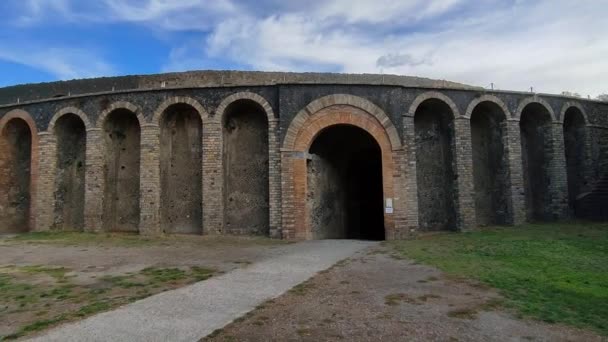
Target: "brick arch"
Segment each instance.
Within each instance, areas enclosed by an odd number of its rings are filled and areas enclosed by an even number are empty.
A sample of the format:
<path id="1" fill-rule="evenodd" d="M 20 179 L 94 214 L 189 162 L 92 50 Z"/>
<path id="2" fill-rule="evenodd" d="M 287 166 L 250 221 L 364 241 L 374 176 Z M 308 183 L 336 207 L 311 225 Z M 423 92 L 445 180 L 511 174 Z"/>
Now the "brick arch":
<path id="1" fill-rule="evenodd" d="M 217 141 L 205 142 L 209 146 L 210 155 L 214 154 L 218 156 L 217 160 L 213 163 L 213 167 L 221 170 L 223 177 L 225 172 L 224 147 L 224 117 L 229 106 L 234 103 L 241 100 L 248 100 L 260 106 L 266 116 L 268 140 L 268 180 L 269 224 L 270 228 L 269 235 L 276 236 L 281 221 L 280 212 L 281 203 L 280 196 L 280 188 L 281 184 L 280 175 L 277 170 L 280 168 L 280 157 L 278 131 L 278 121 L 275 117 L 275 114 L 269 102 L 259 94 L 247 91 L 232 94 L 223 99 L 219 106 L 217 107 L 213 116 L 209 121 L 213 124 L 208 125 L 209 136 L 218 136 Z M 223 207 L 228 186 L 224 186 L 219 189 L 217 196 L 222 202 Z M 222 222 L 217 225 L 223 227 L 224 223 L 224 217 L 222 216 Z"/>
<path id="2" fill-rule="evenodd" d="M 20 119 L 27 123 L 30 130 L 31 138 L 30 187 L 30 197 L 28 221 L 28 231 L 33 231 L 36 227 L 36 211 L 38 188 L 39 155 L 38 149 L 39 145 L 39 133 L 35 122 L 29 113 L 21 109 L 14 109 L 5 114 L 0 120 L 0 136 L 4 134 L 4 128 L 8 122 L 14 119 Z"/>
<path id="3" fill-rule="evenodd" d="M 382 185 L 384 198 L 395 198 L 398 191 L 395 187 L 396 182 L 395 176 L 397 152 L 395 146 L 400 147 L 400 144 L 394 142 L 385 126 L 381 124 L 377 118 L 364 109 L 350 105 L 329 105 L 322 108 L 307 117 L 305 121 L 298 124 L 300 129 L 292 139 L 287 140 L 285 153 L 292 153 L 284 156 L 282 162 L 283 184 L 283 214 L 284 238 L 311 239 L 312 235 L 306 203 L 307 179 L 307 162 L 299 155 L 306 155 L 316 138 L 327 128 L 338 125 L 349 125 L 357 127 L 369 133 L 379 145 L 382 163 Z M 396 231 L 395 218 L 400 216 L 401 207 L 395 206 L 395 214 L 385 214 L 384 218 L 385 226 L 385 233 L 387 238 L 394 236 Z"/>
<path id="4" fill-rule="evenodd" d="M 38 134 L 38 130 L 35 122 L 29 113 L 23 110 L 19 109 L 14 109 L 5 114 L 0 120 L 0 133 L 3 133 L 4 127 L 10 120 L 15 119 L 20 119 L 26 122 L 30 129 L 33 138 Z"/>
<path id="5" fill-rule="evenodd" d="M 287 149 L 294 149 L 299 132 L 306 128 L 308 120 L 322 110 L 329 107 L 337 105 L 344 105 L 360 109 L 369 117 L 372 117 L 387 134 L 392 150 L 399 150 L 402 146 L 397 130 L 390 119 L 382 109 L 366 99 L 352 95 L 344 94 L 333 94 L 317 99 L 309 104 L 297 114 L 290 124 L 283 143 L 283 147 Z"/>
<path id="6" fill-rule="evenodd" d="M 269 122 L 275 117 L 273 109 L 265 98 L 255 93 L 251 92 L 238 92 L 227 97 L 223 100 L 216 110 L 214 117 L 217 121 L 221 123 L 225 114 L 225 112 L 229 105 L 239 100 L 249 100 L 254 102 L 261 106 L 265 112 L 266 115 Z"/>
<path id="7" fill-rule="evenodd" d="M 505 116 L 505 119 L 511 118 L 512 115 L 503 101 L 497 97 L 493 95 L 484 95 L 475 99 L 470 103 L 464 116 L 469 119 L 470 119 L 473 112 L 477 106 L 483 102 L 489 102 L 493 103 L 499 107 L 503 112 Z"/>
<path id="8" fill-rule="evenodd" d="M 458 108 L 451 98 L 444 94 L 436 91 L 430 91 L 422 94 L 417 97 L 410 106 L 408 111 L 408 115 L 414 117 L 417 110 L 420 105 L 424 102 L 431 99 L 436 99 L 441 101 L 447 104 L 450 108 L 452 112 L 453 117 L 451 118 L 454 119 L 460 116 L 460 112 Z"/>
<path id="9" fill-rule="evenodd" d="M 177 97 L 172 97 L 164 101 L 156 110 L 153 115 L 151 122 L 152 124 L 159 125 L 162 117 L 166 110 L 170 107 L 174 105 L 181 104 L 185 104 L 190 106 L 194 108 L 197 112 L 201 118 L 201 122 L 205 122 L 209 117 L 208 113 L 200 103 L 196 100 L 190 97 L 185 97 L 175 96 Z"/>
<path id="10" fill-rule="evenodd" d="M 557 117 L 556 119 L 555 113 L 551 106 L 543 99 L 535 95 L 531 97 L 526 98 L 520 102 L 517 109 L 515 113 L 513 113 L 515 119 L 519 120 L 521 119 L 521 115 L 523 111 L 528 105 L 533 103 L 537 103 L 543 106 L 548 112 L 553 122 L 557 122 Z"/>
<path id="11" fill-rule="evenodd" d="M 81 119 L 85 126 L 85 129 L 88 130 L 92 127 L 89 119 L 87 115 L 81 110 L 75 107 L 67 107 L 63 108 L 54 114 L 47 128 L 46 132 L 51 133 L 54 131 L 55 126 L 58 119 L 67 114 L 72 114 L 77 115 Z"/>
<path id="12" fill-rule="evenodd" d="M 116 110 L 125 109 L 135 114 L 139 122 L 139 127 L 143 126 L 146 122 L 145 118 L 142 113 L 141 109 L 137 106 L 129 102 L 122 101 L 118 101 L 113 103 L 106 109 L 101 113 L 97 121 L 96 126 L 97 128 L 101 128 L 105 122 L 108 115 Z"/>
<path id="13" fill-rule="evenodd" d="M 344 112 L 338 114 L 327 111 L 319 113 L 308 120 L 304 128 L 299 133 L 294 143 L 293 149 L 297 151 L 308 151 L 310 147 L 318 135 L 327 128 L 337 125 L 351 125 L 362 129 L 372 135 L 381 148 L 383 152 L 390 152 L 393 148 L 388 134 L 383 127 L 375 120 L 368 116 L 355 114 L 358 109 L 344 106 Z"/>
<path id="14" fill-rule="evenodd" d="M 563 123 L 564 121 L 565 115 L 567 111 L 568 110 L 573 107 L 578 109 L 582 115 L 585 121 L 585 124 L 588 125 L 589 123 L 588 117 L 586 112 L 580 103 L 572 101 L 568 101 L 563 105 L 560 113 L 559 122 Z"/>

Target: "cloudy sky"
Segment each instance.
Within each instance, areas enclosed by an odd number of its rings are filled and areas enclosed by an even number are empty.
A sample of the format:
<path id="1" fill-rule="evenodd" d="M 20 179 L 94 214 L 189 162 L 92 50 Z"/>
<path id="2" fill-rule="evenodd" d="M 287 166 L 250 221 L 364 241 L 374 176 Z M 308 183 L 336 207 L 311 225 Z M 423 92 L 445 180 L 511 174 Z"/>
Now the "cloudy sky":
<path id="1" fill-rule="evenodd" d="M 539 92 L 557 93 L 570 91 L 593 96 L 608 92 L 608 0 L 259 0 L 2 0 L 0 4 L 0 86 L 16 84 L 88 77 L 208 69 L 264 70 L 271 71 L 314 71 L 399 74 L 444 79 L 482 86 L 494 83 L 499 89 L 525 90 L 532 86 Z"/>

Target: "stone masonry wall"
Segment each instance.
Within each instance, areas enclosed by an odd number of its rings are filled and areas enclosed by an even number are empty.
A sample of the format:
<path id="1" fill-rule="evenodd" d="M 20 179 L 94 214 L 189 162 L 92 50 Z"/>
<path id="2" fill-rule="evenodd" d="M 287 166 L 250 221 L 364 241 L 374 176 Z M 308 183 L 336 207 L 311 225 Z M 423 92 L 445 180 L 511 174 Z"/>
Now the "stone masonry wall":
<path id="1" fill-rule="evenodd" d="M 491 92 L 476 88 L 434 85 L 394 84 L 378 81 L 361 84 L 347 78 L 334 82 L 329 78 L 302 78 L 273 74 L 271 78 L 256 83 L 254 73 L 241 84 L 233 76 L 198 87 L 197 74 L 190 74 L 191 88 L 179 88 L 181 76 L 164 89 L 154 85 L 162 79 L 147 78 L 144 91 L 142 84 L 128 79 L 86 80 L 79 83 L 90 92 L 102 90 L 108 93 L 62 97 L 26 103 L 0 105 L 0 174 L 0 216 L 19 221 L 18 230 L 68 229 L 61 223 L 82 217 L 84 231 L 122 230 L 137 231 L 143 234 L 158 234 L 167 228 L 162 216 L 161 165 L 166 159 L 161 152 L 160 114 L 171 104 L 187 104 L 200 116 L 201 166 L 200 202 L 201 214 L 199 234 L 226 234 L 224 149 L 222 116 L 231 103 L 243 99 L 258 103 L 267 119 L 267 165 L 262 174 L 267 183 L 267 226 L 263 233 L 275 237 L 306 239 L 313 238 L 306 210 L 300 210 L 306 202 L 306 176 L 307 146 L 293 147 L 290 142 L 312 140 L 328 125 L 360 125 L 376 139 L 383 149 L 383 180 L 386 239 L 406 238 L 425 226 L 425 213 L 429 206 L 438 208 L 435 217 L 453 217 L 453 228 L 460 230 L 474 229 L 478 225 L 475 200 L 482 193 L 496 192 L 491 182 L 476 180 L 473 160 L 475 148 L 471 130 L 471 114 L 477 106 L 495 105 L 505 117 L 502 127 L 505 166 L 500 168 L 504 224 L 520 224 L 527 221 L 525 199 L 540 195 L 525 185 L 529 180 L 524 162 L 529 144 L 544 162 L 542 169 L 544 189 L 538 204 L 541 214 L 527 219 L 558 220 L 570 217 L 568 169 L 565 150 L 573 137 L 564 138 L 564 115 L 572 107 L 581 113 L 585 123 L 576 132 L 585 141 L 569 149 L 585 156 L 574 159 L 581 170 L 574 179 L 588 191 L 608 173 L 608 104 L 562 97 L 511 92 Z M 82 208 L 61 207 L 63 176 L 71 169 L 66 160 L 73 156 L 66 146 L 58 141 L 55 124 L 63 115 L 77 114 L 85 128 L 86 139 L 83 159 L 84 199 Z M 451 173 L 431 178 L 432 170 L 420 161 L 429 158 L 416 142 L 415 116 L 418 109 L 427 100 L 437 104 L 426 109 L 428 115 L 443 115 L 448 107 L 452 116 L 450 125 L 439 127 L 435 134 L 444 134 L 451 126 L 452 142 L 442 147 L 442 156 L 451 149 Z M 6 134 L 19 117 L 29 125 L 31 146 L 20 145 Z M 127 144 L 112 140 L 107 134 L 122 131 L 115 124 L 128 118 L 139 138 Z M 533 128 L 522 145 L 521 114 L 537 119 L 541 110 L 547 115 L 543 131 Z M 452 206 L 437 206 L 437 198 L 432 196 L 423 204 L 418 197 L 430 187 L 441 189 Z M 16 168 L 30 170 L 29 188 L 12 176 Z M 7 99 L 44 87 L 11 88 Z M 19 148 L 31 151 L 18 161 L 11 157 Z M 137 169 L 117 178 L 122 166 Z M 117 211 L 123 223 L 110 219 Z M 433 179 L 422 187 L 419 179 Z M 124 186 L 111 186 L 121 178 Z M 496 132 L 486 132 L 490 141 Z M 130 193 L 125 199 L 120 195 L 125 191 Z"/>

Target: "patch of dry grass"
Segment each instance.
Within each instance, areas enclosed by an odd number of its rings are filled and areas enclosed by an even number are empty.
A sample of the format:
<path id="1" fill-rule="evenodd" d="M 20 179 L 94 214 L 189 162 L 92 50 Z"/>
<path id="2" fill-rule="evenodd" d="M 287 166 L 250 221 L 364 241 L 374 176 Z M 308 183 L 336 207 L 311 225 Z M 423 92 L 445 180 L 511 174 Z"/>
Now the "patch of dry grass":
<path id="1" fill-rule="evenodd" d="M 75 282 L 75 273 L 64 267 L 32 265 L 23 267 L 11 266 L 0 267 L 0 340 L 9 340 L 19 338 L 64 322 L 76 320 L 104 311 L 168 290 L 177 288 L 209 278 L 215 274 L 214 270 L 201 267 L 179 268 L 147 268 L 135 273 L 113 276 L 104 276 L 91 283 L 83 284 Z"/>

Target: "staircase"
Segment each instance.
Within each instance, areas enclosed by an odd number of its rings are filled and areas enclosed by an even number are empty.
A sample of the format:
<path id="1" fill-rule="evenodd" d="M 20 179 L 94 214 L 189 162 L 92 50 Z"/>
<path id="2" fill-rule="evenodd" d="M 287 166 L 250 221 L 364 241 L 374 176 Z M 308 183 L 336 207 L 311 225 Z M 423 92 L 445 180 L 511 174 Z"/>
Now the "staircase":
<path id="1" fill-rule="evenodd" d="M 596 183 L 591 191 L 582 194 L 577 197 L 575 209 L 577 219 L 578 218 L 587 219 L 597 221 L 608 221 L 608 174 L 604 174 L 597 183 Z"/>

